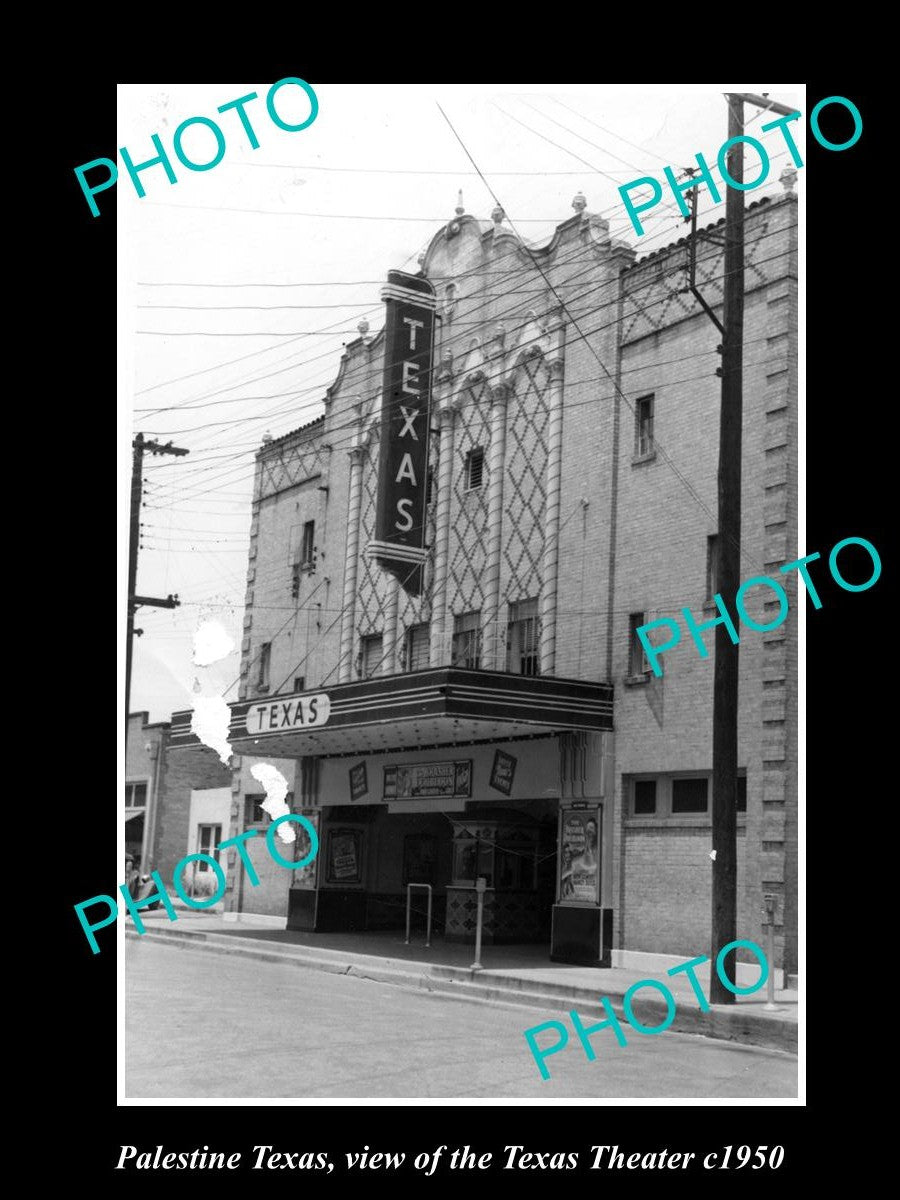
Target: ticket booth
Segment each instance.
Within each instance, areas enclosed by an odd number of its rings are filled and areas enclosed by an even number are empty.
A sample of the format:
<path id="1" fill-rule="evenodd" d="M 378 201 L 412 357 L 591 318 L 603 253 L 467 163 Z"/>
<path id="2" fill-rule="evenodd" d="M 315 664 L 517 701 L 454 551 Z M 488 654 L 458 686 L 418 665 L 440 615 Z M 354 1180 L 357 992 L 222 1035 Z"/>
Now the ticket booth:
<path id="1" fill-rule="evenodd" d="M 485 878 L 482 939 L 485 944 L 542 942 L 549 940 L 549 922 L 552 881 L 543 865 L 553 857 L 553 830 L 526 811 L 494 817 L 484 816 L 454 822 L 452 877 L 447 889 L 446 941 L 469 942 L 473 940 L 477 909 L 476 881 L 480 877 Z"/>

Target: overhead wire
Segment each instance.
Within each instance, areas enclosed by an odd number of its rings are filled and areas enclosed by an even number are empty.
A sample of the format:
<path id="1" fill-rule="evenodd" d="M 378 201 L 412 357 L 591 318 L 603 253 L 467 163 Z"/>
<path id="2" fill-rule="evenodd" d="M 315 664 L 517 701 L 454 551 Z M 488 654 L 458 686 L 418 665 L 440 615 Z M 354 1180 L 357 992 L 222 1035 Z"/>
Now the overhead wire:
<path id="1" fill-rule="evenodd" d="M 600 282 L 582 292 L 576 297 L 570 298 L 570 303 L 583 299 L 599 290 L 609 287 L 617 286 L 619 281 L 616 277 L 614 279 Z M 524 308 L 527 302 L 521 302 L 517 305 L 514 305 L 509 309 L 494 314 L 493 320 L 500 320 L 507 316 L 513 312 L 519 311 Z M 471 309 L 471 313 L 475 313 L 488 307 L 495 302 L 496 297 L 489 296 Z M 593 264 L 592 262 L 585 270 L 574 275 L 559 285 L 568 287 L 583 274 L 589 273 L 592 268 Z M 290 393 L 277 393 L 274 395 L 290 394 L 297 395 L 316 390 L 315 386 L 295 392 L 292 388 Z M 483 317 L 481 320 L 472 320 L 467 323 L 473 327 L 481 327 L 484 323 Z M 659 280 L 655 278 L 650 278 L 644 286 L 649 287 L 655 286 Z M 283 373 L 294 368 L 290 366 L 271 373 L 272 375 Z M 674 274 L 683 269 L 681 265 L 677 264 L 668 274 Z M 234 390 L 238 387 L 243 386 L 243 384 L 236 384 L 222 390 Z M 366 364 L 360 364 L 355 369 L 365 369 Z M 453 329 L 459 330 L 459 323 L 457 322 Z M 776 230 L 772 235 L 767 234 L 763 236 L 771 236 L 780 232 Z M 636 289 L 633 289 L 629 294 L 633 296 Z M 458 340 L 458 337 L 454 337 L 453 341 Z M 207 393 L 214 396 L 217 393 Z M 333 352 L 328 352 L 329 357 Z M 245 399 L 251 399 L 251 396 Z"/>
<path id="2" fill-rule="evenodd" d="M 635 415 L 634 407 L 605 365 L 555 287 L 538 262 L 534 260 L 533 264 L 540 273 L 563 308 L 569 315 L 576 330 L 589 351 L 606 374 L 628 409 Z M 662 458 L 670 467 L 699 506 L 713 519 L 713 513 L 679 469 L 661 444 L 654 443 Z M 473 166 L 477 170 L 496 203 L 500 205 L 499 198 L 488 183 L 464 142 L 439 103 L 438 107 Z M 510 220 L 511 227 L 515 228 L 514 223 Z"/>
<path id="3" fill-rule="evenodd" d="M 759 266 L 766 262 L 782 257 L 790 251 L 785 251 L 768 257 L 759 261 Z M 214 468 L 205 468 L 201 467 L 192 472 L 188 472 L 187 477 L 189 479 Z M 647 305 L 646 308 L 650 308 L 658 304 L 666 303 L 670 297 L 667 295 L 652 303 Z M 606 328 L 611 327 L 608 325 L 600 325 L 588 330 L 588 333 L 595 334 Z M 266 420 L 276 414 L 276 410 L 271 410 L 266 412 L 265 416 Z M 646 287 L 652 286 L 660 281 L 657 279 L 648 280 Z M 231 470 L 223 472 L 222 476 L 216 476 L 216 478 L 227 477 Z M 622 318 L 617 318 L 614 322 L 610 323 L 611 325 L 618 324 Z M 673 273 L 681 269 L 680 267 L 673 268 Z M 376 390 L 371 397 L 366 397 L 373 399 L 377 392 Z M 282 405 L 278 408 L 285 409 L 286 405 Z M 781 232 L 780 230 L 778 231 L 773 231 L 773 234 Z M 183 472 L 181 478 L 185 478 Z M 236 468 L 243 470 L 242 466 L 241 468 Z M 532 340 L 538 340 L 537 338 Z"/>

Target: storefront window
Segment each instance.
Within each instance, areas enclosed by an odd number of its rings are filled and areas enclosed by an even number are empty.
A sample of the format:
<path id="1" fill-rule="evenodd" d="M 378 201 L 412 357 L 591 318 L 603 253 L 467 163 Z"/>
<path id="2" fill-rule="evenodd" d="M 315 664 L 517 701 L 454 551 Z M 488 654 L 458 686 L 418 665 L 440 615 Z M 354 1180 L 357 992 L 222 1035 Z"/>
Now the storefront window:
<path id="1" fill-rule="evenodd" d="M 457 838 L 454 843 L 453 884 L 474 884 L 479 876 L 483 876 L 486 880 L 487 887 L 493 887 L 494 851 L 493 842 L 480 837 L 463 835 Z"/>
<path id="2" fill-rule="evenodd" d="M 536 884 L 537 830 L 492 824 L 462 827 L 454 837 L 453 883 L 458 885 L 473 884 L 480 875 L 486 879 L 487 887 L 499 890 L 532 890 Z"/>

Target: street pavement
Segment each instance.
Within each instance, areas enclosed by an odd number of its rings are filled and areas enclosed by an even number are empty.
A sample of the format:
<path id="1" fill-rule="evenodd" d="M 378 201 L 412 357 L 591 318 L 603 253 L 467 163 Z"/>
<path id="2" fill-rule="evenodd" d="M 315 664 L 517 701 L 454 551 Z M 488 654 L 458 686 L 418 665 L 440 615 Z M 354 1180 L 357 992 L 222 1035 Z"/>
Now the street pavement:
<path id="1" fill-rule="evenodd" d="M 611 1029 L 591 1039 L 598 1057 L 589 1063 L 571 1027 L 568 1048 L 546 1059 L 552 1078 L 543 1082 L 522 1033 L 528 1028 L 566 1015 L 514 1004 L 478 1004 L 381 982 L 233 956 L 213 955 L 178 945 L 131 938 L 125 942 L 126 1030 L 126 1098 L 430 1098 L 505 1097 L 542 1099 L 676 1097 L 780 1098 L 797 1096 L 797 1059 L 786 1053 L 671 1032 L 648 1036 L 627 1030 L 628 1044 L 620 1048 Z"/>

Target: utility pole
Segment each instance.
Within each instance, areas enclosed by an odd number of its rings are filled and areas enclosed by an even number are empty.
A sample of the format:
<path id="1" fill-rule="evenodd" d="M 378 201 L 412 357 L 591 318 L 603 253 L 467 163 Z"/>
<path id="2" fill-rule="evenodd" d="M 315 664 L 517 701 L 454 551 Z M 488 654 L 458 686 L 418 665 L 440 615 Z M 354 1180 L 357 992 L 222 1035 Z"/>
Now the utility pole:
<path id="1" fill-rule="evenodd" d="M 742 442 L 742 364 L 744 304 L 744 192 L 730 185 L 726 194 L 723 315 L 718 496 L 717 564 L 716 589 L 723 597 L 734 598 L 740 584 Z M 737 877 L 737 812 L 739 644 L 733 644 L 724 623 L 715 627 L 712 771 L 712 847 L 716 855 L 712 863 L 712 962 L 720 948 L 736 939 Z M 743 135 L 743 99 L 735 94 L 727 95 L 729 140 Z M 737 140 L 728 150 L 727 169 L 732 182 L 743 183 L 743 142 Z M 722 984 L 717 971 L 710 970 L 710 1000 L 714 1003 L 734 1003 L 735 995 Z"/>
<path id="2" fill-rule="evenodd" d="M 144 454 L 184 456 L 189 453 L 189 449 L 174 447 L 171 441 L 163 445 L 155 441 L 146 441 L 141 433 L 137 433 L 133 443 L 133 470 L 131 488 L 130 533 L 126 649 L 126 675 L 125 720 L 126 742 L 130 707 L 130 691 L 134 628 L 134 617 L 137 607 L 144 606 L 175 608 L 180 603 L 177 595 L 169 595 L 164 599 L 136 595 L 137 570 L 140 529 L 140 513 L 142 498 L 142 471 Z"/>
<path id="3" fill-rule="evenodd" d="M 726 186 L 723 311 L 721 323 L 696 287 L 697 189 L 692 190 L 692 226 L 689 288 L 722 336 L 720 431 L 718 482 L 718 524 L 716 544 L 716 590 L 726 598 L 734 598 L 740 586 L 742 444 L 742 366 L 744 303 L 744 192 L 737 186 Z M 712 878 L 711 959 L 714 963 L 721 948 L 736 940 L 737 880 L 737 812 L 739 644 L 733 644 L 723 623 L 715 628 L 712 772 Z M 726 94 L 729 140 L 743 137 L 744 102 L 787 116 L 797 111 L 757 94 Z M 729 148 L 726 164 L 733 185 L 743 184 L 743 142 L 738 140 Z M 734 1003 L 735 996 L 710 969 L 710 1001 L 721 1004 Z"/>

